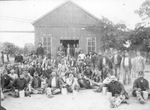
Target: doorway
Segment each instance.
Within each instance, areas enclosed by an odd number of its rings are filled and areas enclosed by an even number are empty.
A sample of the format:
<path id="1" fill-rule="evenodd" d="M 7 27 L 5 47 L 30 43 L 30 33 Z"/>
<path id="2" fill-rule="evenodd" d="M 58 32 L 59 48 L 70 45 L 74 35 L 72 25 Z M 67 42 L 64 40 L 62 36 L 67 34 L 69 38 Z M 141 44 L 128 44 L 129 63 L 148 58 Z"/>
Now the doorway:
<path id="1" fill-rule="evenodd" d="M 73 48 L 74 43 L 75 45 L 79 44 L 79 40 L 60 40 L 60 44 L 61 42 L 65 49 L 66 48 L 67 48 L 68 43 L 69 44 L 71 48 L 72 46 Z"/>
<path id="2" fill-rule="evenodd" d="M 74 44 L 76 48 L 77 44 L 79 44 L 79 40 L 60 40 L 60 44 L 61 42 L 64 47 L 64 51 L 66 56 L 67 54 L 67 46 L 69 43 L 70 47 L 71 51 L 70 49 L 70 55 L 72 56 L 76 55 L 75 54 L 74 50 L 75 52 Z"/>

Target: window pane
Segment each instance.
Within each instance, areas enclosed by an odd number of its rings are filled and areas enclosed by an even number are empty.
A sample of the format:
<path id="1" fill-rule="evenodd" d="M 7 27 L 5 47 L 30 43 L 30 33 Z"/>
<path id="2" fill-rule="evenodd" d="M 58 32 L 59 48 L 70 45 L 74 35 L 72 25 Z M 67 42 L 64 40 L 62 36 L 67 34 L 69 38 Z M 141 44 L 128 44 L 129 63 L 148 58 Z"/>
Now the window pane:
<path id="1" fill-rule="evenodd" d="M 49 43 L 51 40 L 51 38 L 49 36 L 48 39 Z"/>
<path id="2" fill-rule="evenodd" d="M 45 51 L 46 49 L 46 47 L 42 47 L 44 48 Z"/>
<path id="3" fill-rule="evenodd" d="M 48 42 L 47 45 L 50 46 L 50 42 Z"/>
<path id="4" fill-rule="evenodd" d="M 48 51 L 49 52 L 51 52 L 51 48 L 49 46 Z"/>
<path id="5" fill-rule="evenodd" d="M 88 47 L 88 52 L 91 51 L 91 47 Z"/>
<path id="6" fill-rule="evenodd" d="M 46 42 L 47 39 L 44 37 L 43 40 L 43 42 Z"/>
<path id="7" fill-rule="evenodd" d="M 90 38 L 89 37 L 88 42 L 91 42 L 93 40 Z"/>
<path id="8" fill-rule="evenodd" d="M 88 42 L 88 46 L 91 46 L 91 42 Z"/>
<path id="9" fill-rule="evenodd" d="M 92 51 L 95 51 L 95 47 L 92 47 Z"/>
<path id="10" fill-rule="evenodd" d="M 92 42 L 92 46 L 95 46 L 95 42 Z"/>
<path id="11" fill-rule="evenodd" d="M 92 38 L 92 42 L 95 42 L 95 38 Z"/>

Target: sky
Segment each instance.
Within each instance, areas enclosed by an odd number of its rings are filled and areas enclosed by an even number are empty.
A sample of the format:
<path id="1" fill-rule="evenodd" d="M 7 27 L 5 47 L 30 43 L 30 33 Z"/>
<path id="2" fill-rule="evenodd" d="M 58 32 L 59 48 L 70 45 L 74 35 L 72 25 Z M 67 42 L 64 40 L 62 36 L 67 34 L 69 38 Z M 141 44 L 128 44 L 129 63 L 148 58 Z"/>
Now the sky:
<path id="1" fill-rule="evenodd" d="M 24 1 L 0 1 L 0 31 L 34 31 L 34 28 L 32 24 L 34 21 L 50 11 L 68 0 L 26 0 Z M 98 18 L 101 18 L 102 16 L 106 17 L 115 23 L 124 23 L 126 24 L 128 28 L 133 29 L 136 23 L 141 22 L 141 21 L 140 17 L 136 14 L 133 12 L 138 9 L 139 9 L 140 5 L 146 0 L 70 0 L 77 4 L 84 9 L 92 14 Z M 34 33 L 8 33 L 0 32 L 0 42 L 10 42 L 20 47 L 24 47 L 25 43 L 33 43 L 34 45 Z"/>

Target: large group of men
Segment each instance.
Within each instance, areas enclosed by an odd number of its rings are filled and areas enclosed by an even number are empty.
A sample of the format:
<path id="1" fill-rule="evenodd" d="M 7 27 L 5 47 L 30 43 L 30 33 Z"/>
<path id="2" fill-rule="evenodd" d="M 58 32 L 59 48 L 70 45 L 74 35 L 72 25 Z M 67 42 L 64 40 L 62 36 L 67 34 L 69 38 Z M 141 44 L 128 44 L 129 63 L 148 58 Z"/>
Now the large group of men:
<path id="1" fill-rule="evenodd" d="M 50 98 L 57 94 L 66 92 L 70 93 L 74 93 L 80 90 L 85 89 L 94 89 L 95 92 L 102 92 L 107 87 L 107 92 L 111 94 L 110 99 L 109 97 L 110 105 L 113 108 L 118 106 L 122 103 L 129 103 L 129 96 L 127 92 L 124 87 L 124 85 L 133 85 L 133 90 L 132 95 L 136 97 L 141 104 L 145 103 L 147 99 L 150 94 L 149 86 L 149 82 L 144 78 L 145 60 L 141 55 L 140 51 L 137 51 L 136 56 L 132 60 L 127 51 L 122 52 L 118 50 L 101 52 L 95 53 L 97 52 L 90 52 L 86 55 L 83 51 L 77 44 L 72 52 L 69 43 L 65 50 L 62 44 L 60 46 L 57 53 L 56 58 L 49 53 L 45 54 L 41 43 L 39 43 L 39 47 L 37 48 L 36 52 L 29 55 L 23 57 L 21 54 L 17 54 L 15 57 L 14 63 L 3 64 L 1 75 L 1 84 L 2 90 L 1 94 L 9 90 L 11 91 L 11 96 L 15 97 L 19 97 L 20 91 L 24 91 L 25 96 L 30 96 L 33 94 L 46 94 Z M 121 76 L 123 76 L 123 83 L 119 82 L 122 80 Z M 132 77 L 136 80 L 131 82 Z"/>

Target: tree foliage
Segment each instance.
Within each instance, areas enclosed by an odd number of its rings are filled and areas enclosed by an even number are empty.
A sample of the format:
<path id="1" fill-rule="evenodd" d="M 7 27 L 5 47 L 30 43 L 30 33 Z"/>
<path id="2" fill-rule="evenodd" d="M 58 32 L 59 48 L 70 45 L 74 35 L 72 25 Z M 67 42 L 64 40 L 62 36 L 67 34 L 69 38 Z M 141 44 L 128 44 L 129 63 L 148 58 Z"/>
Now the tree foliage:
<path id="1" fill-rule="evenodd" d="M 131 33 L 129 38 L 132 42 L 132 49 L 147 51 L 147 52 L 150 51 L 150 30 L 149 23 L 148 19 L 150 18 L 150 1 L 148 0 L 147 0 L 143 2 L 139 9 L 135 11 L 141 18 L 143 21 L 144 22 L 137 23 L 137 24 L 135 28 Z"/>
<path id="2" fill-rule="evenodd" d="M 23 50 L 14 44 L 9 42 L 5 42 L 3 43 L 2 44 L 2 50 L 0 50 L 5 52 L 3 53 L 7 53 L 11 55 L 12 55 L 18 52 L 21 52 Z"/>
<path id="3" fill-rule="evenodd" d="M 134 28 L 136 29 L 132 31 L 129 37 L 129 39 L 130 39 L 132 43 L 131 47 L 133 48 L 131 49 L 146 51 L 150 51 L 150 30 L 149 32 L 150 28 L 150 27 L 147 27 L 141 26 L 136 28 Z"/>
<path id="4" fill-rule="evenodd" d="M 103 44 L 102 43 L 102 47 L 103 49 L 112 48 L 121 49 L 125 49 L 123 45 L 127 39 L 128 33 L 129 35 L 129 30 L 127 28 L 125 24 L 121 23 L 115 24 L 107 18 L 103 17 L 102 18 L 97 24 L 98 25 L 90 26 L 89 26 L 86 28 L 87 30 L 97 34 L 99 35 L 103 34 L 102 35 L 101 39 Z"/>
<path id="5" fill-rule="evenodd" d="M 145 0 L 147 1 L 143 2 L 139 9 L 135 11 L 143 20 L 150 18 L 150 0 Z"/>
<path id="6" fill-rule="evenodd" d="M 35 46 L 31 43 L 26 43 L 23 50 L 24 50 L 24 54 L 28 54 L 34 52 L 35 50 Z"/>

